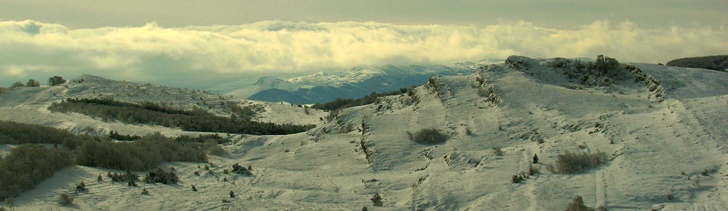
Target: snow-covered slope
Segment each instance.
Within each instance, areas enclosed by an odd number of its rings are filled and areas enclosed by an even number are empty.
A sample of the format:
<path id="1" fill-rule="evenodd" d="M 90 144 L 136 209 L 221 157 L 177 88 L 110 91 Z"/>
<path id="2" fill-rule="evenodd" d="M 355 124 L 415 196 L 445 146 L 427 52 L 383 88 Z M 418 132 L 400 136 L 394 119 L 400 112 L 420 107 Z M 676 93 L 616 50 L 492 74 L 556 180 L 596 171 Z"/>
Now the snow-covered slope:
<path id="1" fill-rule="evenodd" d="M 304 133 L 282 136 L 235 135 L 233 143 L 223 146 L 228 154 L 210 157 L 212 171 L 200 171 L 200 163 L 167 163 L 163 167 L 174 167 L 179 173 L 181 181 L 178 185 L 141 184 L 137 188 L 107 181 L 96 182 L 96 176 L 110 170 L 79 166 L 66 169 L 15 200 L 16 207 L 23 210 L 53 209 L 120 210 L 359 210 L 363 207 L 373 209 L 371 198 L 376 192 L 383 197 L 383 210 L 564 210 L 574 196 L 582 196 L 586 205 L 592 207 L 604 206 L 611 210 L 728 210 L 728 131 L 728 73 L 723 72 L 633 63 L 640 71 L 634 70 L 603 86 L 582 85 L 580 78 L 568 79 L 569 67 L 557 68 L 547 64 L 554 61 L 512 57 L 507 64 L 481 65 L 470 75 L 434 77 L 408 94 L 380 98 L 375 104 L 345 109 L 329 121 L 319 119 L 307 120 L 321 123 L 319 127 Z M 607 163 L 580 174 L 562 174 L 549 172 L 546 165 L 555 163 L 557 155 L 567 152 L 605 152 L 610 159 Z M 21 101 L 19 97 L 0 96 L 4 106 L 3 119 L 18 108 L 34 112 L 34 117 L 15 116 L 28 122 L 42 122 L 58 117 L 43 112 L 34 100 Z M 444 144 L 422 145 L 409 140 L 407 133 L 430 128 L 441 131 L 450 137 Z M 540 157 L 539 164 L 532 164 L 541 172 L 520 183 L 512 183 L 512 175 L 529 170 L 534 153 Z M 266 104 L 271 111 L 265 114 L 303 115 L 299 108 L 280 104 Z M 254 177 L 245 177 L 222 172 L 236 162 L 253 168 Z M 53 87 L 10 95 L 34 98 L 51 98 L 38 93 L 73 89 Z M 75 197 L 74 206 L 58 206 L 55 200 L 61 192 Z M 89 193 L 73 193 L 72 186 L 85 180 Z M 67 122 L 93 121 L 80 117 L 67 117 Z M 496 155 L 493 148 L 501 148 L 503 156 Z M 148 189 L 151 195 L 140 195 L 142 188 Z M 190 190 L 193 184 L 199 191 Z"/>
<path id="2" fill-rule="evenodd" d="M 119 101 L 132 102 L 151 102 L 183 109 L 191 109 L 196 106 L 220 115 L 230 116 L 228 103 L 233 103 L 241 107 L 255 105 L 263 108 L 253 119 L 257 121 L 264 122 L 300 124 L 318 124 L 325 113 L 321 111 L 311 110 L 307 115 L 304 109 L 287 104 L 261 102 L 237 99 L 231 96 L 226 96 L 211 94 L 206 91 L 182 89 L 150 84 L 144 84 L 112 80 L 92 75 L 84 75 L 58 86 L 44 87 L 22 87 L 9 90 L 0 96 L 0 120 L 4 120 L 43 125 L 66 129 L 78 132 L 91 132 L 107 133 L 114 129 L 123 134 L 137 134 L 141 135 L 159 131 L 172 134 L 187 134 L 178 129 L 172 128 L 151 127 L 144 125 L 129 125 L 118 122 L 103 122 L 93 118 L 78 114 L 52 113 L 46 109 L 51 103 L 60 101 L 67 98 L 112 98 Z"/>

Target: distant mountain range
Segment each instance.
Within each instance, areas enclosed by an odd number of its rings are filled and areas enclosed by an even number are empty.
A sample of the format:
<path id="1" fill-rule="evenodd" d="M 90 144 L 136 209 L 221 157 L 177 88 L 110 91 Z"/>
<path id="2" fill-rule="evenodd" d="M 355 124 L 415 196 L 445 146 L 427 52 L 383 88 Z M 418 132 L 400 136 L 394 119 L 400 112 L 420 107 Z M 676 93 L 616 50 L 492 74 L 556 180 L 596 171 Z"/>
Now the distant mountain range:
<path id="1" fill-rule="evenodd" d="M 357 98 L 365 96 L 373 92 L 386 92 L 423 84 L 433 75 L 439 75 L 443 76 L 471 74 L 474 70 L 473 65 L 485 62 L 492 62 L 493 60 L 479 62 L 459 63 L 451 66 L 439 65 L 393 65 L 358 67 L 344 71 L 326 72 L 320 72 L 305 76 L 283 79 L 267 76 L 263 76 L 253 83 L 240 81 L 226 84 L 208 89 L 217 93 L 253 100 L 276 102 L 286 102 L 294 104 L 308 104 L 328 102 L 338 98 Z"/>

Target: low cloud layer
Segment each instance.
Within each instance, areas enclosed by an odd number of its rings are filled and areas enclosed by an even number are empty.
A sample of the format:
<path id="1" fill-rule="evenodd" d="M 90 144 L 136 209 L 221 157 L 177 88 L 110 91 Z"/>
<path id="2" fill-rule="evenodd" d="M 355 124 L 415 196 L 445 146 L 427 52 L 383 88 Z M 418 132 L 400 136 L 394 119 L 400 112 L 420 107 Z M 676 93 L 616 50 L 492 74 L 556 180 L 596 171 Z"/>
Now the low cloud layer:
<path id="1" fill-rule="evenodd" d="M 690 28 L 673 27 L 658 29 L 644 29 L 630 22 L 614 23 L 599 21 L 570 30 L 537 27 L 529 22 L 506 23 L 484 27 L 443 25 L 397 25 L 368 22 L 300 23 L 270 21 L 230 26 L 195 26 L 180 28 L 168 28 L 152 23 L 140 27 L 79 29 L 71 30 L 62 25 L 26 20 L 26 21 L 0 21 L 0 86 L 7 86 L 16 81 L 26 81 L 30 78 L 43 80 L 53 75 L 72 77 L 87 73 L 123 80 L 160 83 L 174 86 L 200 88 L 242 77 L 248 74 L 279 73 L 298 73 L 321 70 L 345 69 L 356 66 L 365 65 L 429 63 L 447 64 L 463 61 L 476 61 L 485 58 L 504 58 L 513 54 L 534 57 L 594 57 L 600 53 L 624 61 L 658 63 L 681 57 L 721 54 L 728 54 L 728 30 L 723 28 L 698 27 Z"/>

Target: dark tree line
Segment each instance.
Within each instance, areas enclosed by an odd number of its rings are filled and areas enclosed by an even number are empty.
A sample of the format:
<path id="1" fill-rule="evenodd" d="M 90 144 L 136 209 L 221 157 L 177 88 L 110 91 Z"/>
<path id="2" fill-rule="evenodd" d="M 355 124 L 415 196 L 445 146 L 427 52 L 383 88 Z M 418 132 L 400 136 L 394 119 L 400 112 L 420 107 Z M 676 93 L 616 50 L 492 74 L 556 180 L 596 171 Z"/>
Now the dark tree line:
<path id="1" fill-rule="evenodd" d="M 126 141 L 132 141 L 137 140 L 143 138 L 140 136 L 131 134 L 127 135 L 122 135 L 115 131 L 111 131 L 109 134 L 109 138 L 113 140 Z"/>
<path id="2" fill-rule="evenodd" d="M 62 144 L 71 150 L 80 145 L 84 137 L 77 136 L 67 131 L 61 130 L 54 128 L 37 125 L 28 124 L 5 121 L 0 121 L 0 144 Z"/>
<path id="3" fill-rule="evenodd" d="M 6 89 L 7 88 L 0 87 L 0 94 L 2 94 L 5 90 L 14 88 L 19 87 L 40 87 L 40 82 L 34 79 L 29 79 L 27 83 L 24 84 L 20 81 L 14 82 L 10 87 Z M 59 76 L 54 76 L 48 79 L 48 84 L 52 86 L 60 85 L 61 84 L 66 82 L 66 80 Z"/>
<path id="4" fill-rule="evenodd" d="M 364 97 L 356 99 L 348 99 L 337 98 L 333 101 L 322 104 L 318 103 L 314 104 L 311 108 L 324 110 L 329 111 L 341 109 L 358 106 L 371 104 L 374 103 L 377 98 L 385 96 L 397 95 L 407 93 L 410 88 L 400 88 L 399 90 L 390 92 L 380 93 L 373 92 L 370 94 Z"/>
<path id="5" fill-rule="evenodd" d="M 229 142 L 230 140 L 224 138 L 217 134 L 209 134 L 205 135 L 201 134 L 196 137 L 189 136 L 185 135 L 178 136 L 174 139 L 178 142 L 184 144 L 195 143 L 199 143 L 214 142 L 217 144 L 223 144 Z"/>
<path id="6" fill-rule="evenodd" d="M 672 66 L 692 68 L 701 68 L 715 70 L 725 71 L 728 67 L 728 55 L 724 55 L 720 56 L 711 56 L 699 57 L 683 58 L 677 59 L 667 62 L 666 66 Z"/>
<path id="7" fill-rule="evenodd" d="M 181 110 L 162 106 L 149 102 L 138 104 L 117 101 L 112 99 L 80 99 L 70 98 L 58 103 L 53 103 L 48 109 L 55 112 L 75 112 L 94 117 L 100 118 L 104 121 L 118 121 L 131 124 L 146 124 L 159 125 L 169 127 L 177 127 L 187 131 L 254 134 L 269 135 L 279 135 L 303 132 L 314 127 L 314 125 L 302 125 L 282 124 L 255 122 L 248 119 L 233 119 L 226 117 L 217 116 L 197 107 L 191 110 Z"/>
<path id="8" fill-rule="evenodd" d="M 216 134 L 212 135 L 201 135 L 197 137 L 182 136 L 174 138 L 169 138 L 157 133 L 140 137 L 137 141 L 121 142 L 116 142 L 100 137 L 78 136 L 65 131 L 43 126 L 4 121 L 0 121 L 0 144 L 21 144 L 4 156 L 0 156 L 0 202 L 6 198 L 15 197 L 21 193 L 31 189 L 44 180 L 50 177 L 56 172 L 68 166 L 76 164 L 88 166 L 130 171 L 139 171 L 155 169 L 162 163 L 178 161 L 189 162 L 207 162 L 206 146 L 210 144 L 216 146 L 226 140 Z M 166 174 L 159 174 L 151 179 L 160 180 L 156 176 L 160 176 L 164 183 L 176 182 L 174 175 Z M 45 146 L 40 144 L 61 144 L 66 145 L 68 149 L 76 149 L 72 151 L 58 147 Z M 119 137 L 139 137 L 134 135 L 121 135 L 115 132 L 109 133 Z M 73 147 L 67 145 L 72 143 Z"/>
<path id="9" fill-rule="evenodd" d="M 21 193 L 31 189 L 44 180 L 52 176 L 57 171 L 74 164 L 71 154 L 68 151 L 52 148 L 37 144 L 23 144 L 11 150 L 11 152 L 3 157 L 0 157 L 0 201 L 9 198 L 18 196 Z"/>
<path id="10" fill-rule="evenodd" d="M 86 142 L 76 150 L 76 163 L 80 165 L 113 169 L 139 171 L 153 169 L 164 162 L 180 161 L 187 162 L 207 162 L 206 153 L 201 149 L 181 144 L 172 138 L 168 138 L 158 133 L 143 137 L 137 141 L 129 142 L 95 141 Z"/>
<path id="11" fill-rule="evenodd" d="M 168 114 L 173 114 L 192 115 L 190 116 L 199 115 L 209 115 L 209 113 L 202 109 L 195 109 L 187 111 L 188 110 L 179 109 L 167 106 L 161 105 L 151 102 L 131 103 L 127 102 L 117 101 L 112 98 L 68 98 L 63 101 L 65 102 L 75 104 L 89 104 L 102 105 L 114 107 L 130 108 L 134 108 L 141 109 L 163 113 Z"/>

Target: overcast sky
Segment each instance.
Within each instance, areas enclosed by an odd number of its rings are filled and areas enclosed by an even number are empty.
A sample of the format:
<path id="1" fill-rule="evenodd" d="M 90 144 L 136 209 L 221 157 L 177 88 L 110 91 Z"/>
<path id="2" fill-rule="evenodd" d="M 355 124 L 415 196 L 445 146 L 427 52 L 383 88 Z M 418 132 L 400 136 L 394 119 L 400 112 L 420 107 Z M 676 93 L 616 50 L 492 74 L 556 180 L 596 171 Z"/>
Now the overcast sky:
<path id="1" fill-rule="evenodd" d="M 447 64 L 460 61 L 471 61 L 487 58 L 504 58 L 513 54 L 535 57 L 595 57 L 598 53 L 613 57 L 621 61 L 664 62 L 674 58 L 728 53 L 728 0 L 528 0 L 493 1 L 479 0 L 447 1 L 415 0 L 191 0 L 130 0 L 120 1 L 98 0 L 0 0 L 0 86 L 8 86 L 15 81 L 26 81 L 30 78 L 45 79 L 55 74 L 70 78 L 86 73 L 118 79 L 198 88 L 262 73 L 302 73 L 321 70 L 338 70 L 364 65 L 428 63 Z"/>

